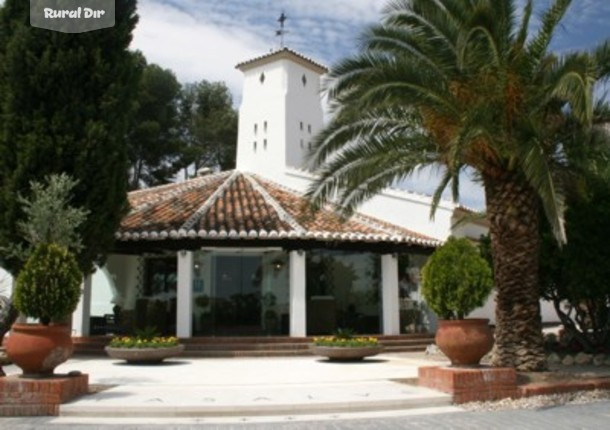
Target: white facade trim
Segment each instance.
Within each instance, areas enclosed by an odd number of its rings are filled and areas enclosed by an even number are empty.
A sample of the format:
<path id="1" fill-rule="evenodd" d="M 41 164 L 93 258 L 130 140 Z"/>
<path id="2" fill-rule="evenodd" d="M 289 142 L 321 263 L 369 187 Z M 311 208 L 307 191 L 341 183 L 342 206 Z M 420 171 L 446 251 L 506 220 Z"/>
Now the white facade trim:
<path id="1" fill-rule="evenodd" d="M 382 284 L 382 333 L 385 335 L 400 335 L 399 294 L 398 261 L 395 255 L 389 254 L 385 254 L 381 256 Z"/>
<path id="2" fill-rule="evenodd" d="M 307 335 L 306 324 L 306 259 L 304 251 L 291 251 L 289 255 L 289 292 L 290 311 L 289 315 L 290 321 L 289 335 L 292 337 L 304 337 Z"/>
<path id="3" fill-rule="evenodd" d="M 177 308 L 176 333 L 179 338 L 190 338 L 192 335 L 193 295 L 192 287 L 193 279 L 193 252 L 189 251 L 179 251 L 177 254 L 178 261 Z"/>
<path id="4" fill-rule="evenodd" d="M 72 336 L 89 336 L 90 332 L 91 300 L 92 277 L 90 273 L 84 278 L 82 286 L 82 292 L 76 309 L 72 315 Z"/>

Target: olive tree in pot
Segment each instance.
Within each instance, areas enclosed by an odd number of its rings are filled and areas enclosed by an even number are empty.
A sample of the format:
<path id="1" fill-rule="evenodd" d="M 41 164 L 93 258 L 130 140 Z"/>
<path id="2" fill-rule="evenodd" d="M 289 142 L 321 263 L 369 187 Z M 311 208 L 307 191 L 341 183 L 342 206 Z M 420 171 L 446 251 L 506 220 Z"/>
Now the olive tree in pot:
<path id="1" fill-rule="evenodd" d="M 73 350 L 69 327 L 66 323 L 78 304 L 83 273 L 79 267 L 74 253 L 83 248 L 77 229 L 87 217 L 87 211 L 70 205 L 71 193 L 77 182 L 65 174 L 48 176 L 45 183 L 31 182 L 31 197 L 18 196 L 27 219 L 17 225 L 28 246 L 14 246 L 3 251 L 24 262 L 23 266 L 16 275 L 12 299 L 14 307 L 25 317 L 37 319 L 40 323 L 32 324 L 14 323 L 6 343 L 6 351 L 9 358 L 22 369 L 25 374 L 52 374 L 55 367 L 69 358 Z"/>
<path id="2" fill-rule="evenodd" d="M 488 263 L 480 254 L 479 250 L 466 239 L 458 239 L 450 237 L 447 242 L 433 253 L 422 269 L 422 293 L 427 304 L 440 318 L 435 339 L 437 346 L 451 361 L 453 366 L 470 366 L 477 365 L 483 356 L 489 352 L 493 345 L 493 338 L 488 319 L 466 319 L 465 317 L 476 308 L 482 306 L 493 288 L 492 273 Z"/>

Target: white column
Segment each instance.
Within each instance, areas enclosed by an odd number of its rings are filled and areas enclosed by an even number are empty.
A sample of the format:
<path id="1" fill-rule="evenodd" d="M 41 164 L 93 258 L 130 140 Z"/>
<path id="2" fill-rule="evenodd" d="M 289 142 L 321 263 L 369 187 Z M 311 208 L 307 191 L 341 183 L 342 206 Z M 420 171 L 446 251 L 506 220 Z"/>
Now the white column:
<path id="1" fill-rule="evenodd" d="M 306 330 L 306 260 L 304 251 L 290 251 L 289 262 L 290 308 L 290 337 L 304 337 L 307 335 Z"/>
<path id="2" fill-rule="evenodd" d="M 176 326 L 177 336 L 181 338 L 188 338 L 192 336 L 192 292 L 193 270 L 193 252 L 187 251 L 178 251 L 178 273 L 177 296 L 177 317 Z"/>
<path id="3" fill-rule="evenodd" d="M 399 295 L 398 260 L 395 255 L 386 254 L 381 256 L 382 281 L 383 335 L 400 335 Z"/>
<path id="4" fill-rule="evenodd" d="M 89 336 L 90 332 L 91 293 L 92 285 L 92 275 L 90 274 L 84 278 L 82 286 L 82 291 L 79 302 L 76 309 L 72 315 L 72 336 Z"/>

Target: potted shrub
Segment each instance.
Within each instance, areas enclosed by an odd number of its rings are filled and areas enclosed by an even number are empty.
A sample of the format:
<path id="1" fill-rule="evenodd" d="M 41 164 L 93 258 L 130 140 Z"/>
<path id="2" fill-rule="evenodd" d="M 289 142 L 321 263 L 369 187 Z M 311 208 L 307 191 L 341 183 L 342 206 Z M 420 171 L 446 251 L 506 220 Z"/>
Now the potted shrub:
<path id="1" fill-rule="evenodd" d="M 15 308 L 25 316 L 39 320 L 39 324 L 13 324 L 10 335 L 6 343 L 7 356 L 12 362 L 22 369 L 24 374 L 52 374 L 56 366 L 64 362 L 72 355 L 73 349 L 70 330 L 66 322 L 78 305 L 82 275 L 74 256 L 69 250 L 56 244 L 42 243 L 35 248 L 17 278 L 13 299 Z"/>
<path id="2" fill-rule="evenodd" d="M 73 351 L 69 328 L 66 321 L 76 308 L 79 300 L 83 269 L 79 267 L 74 254 L 82 249 L 81 239 L 77 229 L 86 219 L 88 211 L 70 205 L 71 193 L 78 182 L 64 174 L 46 176 L 46 183 L 31 182 L 31 195 L 27 198 L 19 195 L 17 199 L 26 218 L 17 224 L 25 243 L 17 243 L 1 250 L 14 261 L 15 286 L 11 299 L 15 308 L 24 316 L 38 319 L 40 324 L 13 324 L 14 320 L 9 317 L 9 322 L 12 326 L 10 335 L 6 342 L 7 355 L 27 374 L 51 374 L 56 366 L 67 359 Z"/>
<path id="3" fill-rule="evenodd" d="M 315 337 L 311 349 L 314 354 L 326 357 L 332 361 L 357 361 L 369 356 L 375 356 L 383 350 L 383 346 L 379 344 L 378 339 L 374 337 L 355 336 L 352 330 L 346 329 L 339 329 L 334 336 Z"/>
<path id="4" fill-rule="evenodd" d="M 155 327 L 148 327 L 143 330 L 138 330 L 134 336 L 126 336 L 114 337 L 105 349 L 106 353 L 112 358 L 125 360 L 129 363 L 159 363 L 168 358 L 180 355 L 184 349 L 184 345 L 180 344 L 177 338 L 172 336 L 167 337 L 163 337 L 158 334 Z"/>
<path id="5" fill-rule="evenodd" d="M 488 319 L 464 319 L 468 314 L 478 307 L 482 306 L 493 288 L 492 273 L 488 263 L 480 254 L 479 250 L 466 239 L 458 239 L 450 237 L 446 243 L 434 252 L 422 269 L 422 293 L 427 304 L 440 318 L 435 339 L 437 345 L 451 361 L 452 365 L 477 365 L 482 357 L 490 351 L 493 345 L 493 338 Z"/>

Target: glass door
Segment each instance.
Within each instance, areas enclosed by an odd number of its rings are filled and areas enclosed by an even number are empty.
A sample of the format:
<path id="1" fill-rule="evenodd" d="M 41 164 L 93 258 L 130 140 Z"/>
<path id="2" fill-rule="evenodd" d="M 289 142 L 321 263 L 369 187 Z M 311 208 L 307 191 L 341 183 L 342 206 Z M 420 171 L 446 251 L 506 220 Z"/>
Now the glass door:
<path id="1" fill-rule="evenodd" d="M 216 336 L 255 336 L 263 334 L 261 302 L 262 268 L 262 255 L 226 255 L 218 254 L 213 257 L 212 297 L 211 301 L 214 330 L 213 331 Z"/>

